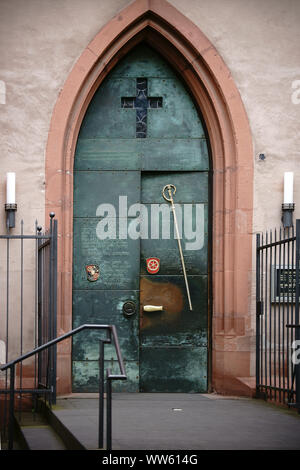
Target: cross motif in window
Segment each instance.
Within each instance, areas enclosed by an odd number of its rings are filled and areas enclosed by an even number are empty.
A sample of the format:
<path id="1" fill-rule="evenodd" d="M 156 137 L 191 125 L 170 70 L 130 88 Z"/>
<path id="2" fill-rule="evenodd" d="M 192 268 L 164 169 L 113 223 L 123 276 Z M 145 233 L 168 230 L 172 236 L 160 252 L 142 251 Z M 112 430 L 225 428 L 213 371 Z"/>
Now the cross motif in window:
<path id="1" fill-rule="evenodd" d="M 136 138 L 147 138 L 147 110 L 150 108 L 162 108 L 162 97 L 148 97 L 148 87 L 147 78 L 137 78 L 136 83 L 136 97 L 121 97 L 121 108 L 130 108 L 136 110 Z"/>

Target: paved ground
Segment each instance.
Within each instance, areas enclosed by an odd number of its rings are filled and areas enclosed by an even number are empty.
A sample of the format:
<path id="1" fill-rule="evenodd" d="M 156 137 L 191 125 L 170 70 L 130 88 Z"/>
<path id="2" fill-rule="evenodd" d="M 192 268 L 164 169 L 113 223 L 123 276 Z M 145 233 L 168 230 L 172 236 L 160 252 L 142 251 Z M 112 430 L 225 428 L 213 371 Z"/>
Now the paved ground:
<path id="1" fill-rule="evenodd" d="M 241 398 L 227 398 L 214 395 L 182 394 L 125 394 L 113 394 L 113 450 L 174 450 L 229 449 L 233 450 L 244 449 L 300 449 L 300 415 L 290 410 L 286 410 L 260 400 Z M 98 409 L 98 400 L 94 398 L 84 399 L 79 398 L 63 399 L 59 398 L 54 411 L 59 418 L 87 448 L 94 449 L 97 445 Z"/>

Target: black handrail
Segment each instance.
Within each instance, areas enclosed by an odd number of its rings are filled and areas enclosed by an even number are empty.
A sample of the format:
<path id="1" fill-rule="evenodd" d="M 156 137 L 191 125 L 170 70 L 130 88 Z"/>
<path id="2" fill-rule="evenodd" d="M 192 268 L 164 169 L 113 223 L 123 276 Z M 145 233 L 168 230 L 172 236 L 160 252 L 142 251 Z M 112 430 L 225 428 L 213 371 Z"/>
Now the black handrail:
<path id="1" fill-rule="evenodd" d="M 107 330 L 108 334 L 108 338 L 99 340 L 100 344 L 99 371 L 99 433 L 98 442 L 99 448 L 103 448 L 103 429 L 104 407 L 104 376 L 103 372 L 104 368 L 104 343 L 111 343 L 113 338 L 120 370 L 120 374 L 112 374 L 108 367 L 106 376 L 107 380 L 107 427 L 106 431 L 107 443 L 107 450 L 111 450 L 111 443 L 112 419 L 111 397 L 112 393 L 111 380 L 126 380 L 127 377 L 122 357 L 117 334 L 116 327 L 112 325 L 84 324 L 38 347 L 31 351 L 20 356 L 14 360 L 0 366 L 1 372 L 10 368 L 10 393 L 9 431 L 8 450 L 13 449 L 13 428 L 14 406 L 14 395 L 16 391 L 14 386 L 15 378 L 15 365 L 20 362 L 33 356 L 82 331 L 86 329 L 103 330 Z"/>

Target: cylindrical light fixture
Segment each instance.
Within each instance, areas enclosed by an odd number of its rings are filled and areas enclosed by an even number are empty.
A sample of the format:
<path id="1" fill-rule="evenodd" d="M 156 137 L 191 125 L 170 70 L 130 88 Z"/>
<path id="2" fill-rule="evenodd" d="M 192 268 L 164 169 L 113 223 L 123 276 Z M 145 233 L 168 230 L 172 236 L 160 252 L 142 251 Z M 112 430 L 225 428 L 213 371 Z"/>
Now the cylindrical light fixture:
<path id="1" fill-rule="evenodd" d="M 295 205 L 293 199 L 293 179 L 294 175 L 293 172 L 285 172 L 284 175 L 284 200 L 282 206 L 282 221 L 284 228 L 292 227 L 293 225 L 293 212 L 295 208 Z"/>
<path id="2" fill-rule="evenodd" d="M 16 174 L 13 172 L 8 172 L 6 176 L 6 201 L 5 205 L 6 215 L 6 224 L 8 229 L 15 227 L 15 211 L 17 210 L 16 197 L 16 193 L 15 189 L 16 185 Z"/>

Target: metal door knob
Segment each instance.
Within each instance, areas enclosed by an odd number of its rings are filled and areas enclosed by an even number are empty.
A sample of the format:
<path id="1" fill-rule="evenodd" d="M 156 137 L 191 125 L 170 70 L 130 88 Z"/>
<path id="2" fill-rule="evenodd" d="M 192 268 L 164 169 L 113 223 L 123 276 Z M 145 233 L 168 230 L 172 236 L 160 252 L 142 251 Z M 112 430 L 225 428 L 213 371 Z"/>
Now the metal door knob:
<path id="1" fill-rule="evenodd" d="M 144 311 L 148 312 L 161 311 L 163 310 L 163 306 L 146 305 L 143 308 Z"/>
<path id="2" fill-rule="evenodd" d="M 129 317 L 135 314 L 136 312 L 136 306 L 134 302 L 129 300 L 130 301 L 126 301 L 123 306 L 123 314 L 128 317 Z"/>

